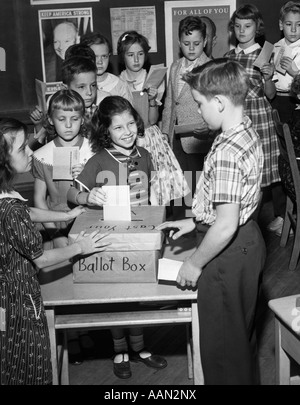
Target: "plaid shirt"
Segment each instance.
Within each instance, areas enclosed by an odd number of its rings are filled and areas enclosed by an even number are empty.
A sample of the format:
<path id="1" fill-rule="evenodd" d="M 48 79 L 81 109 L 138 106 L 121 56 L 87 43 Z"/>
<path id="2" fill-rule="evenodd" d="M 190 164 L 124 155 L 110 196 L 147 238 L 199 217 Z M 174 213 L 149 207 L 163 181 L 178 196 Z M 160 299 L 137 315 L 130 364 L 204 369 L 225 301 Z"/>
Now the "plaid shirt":
<path id="1" fill-rule="evenodd" d="M 193 212 L 197 220 L 205 224 L 212 225 L 216 219 L 216 203 L 240 204 L 240 212 L 239 225 L 244 224 L 255 210 L 258 204 L 262 177 L 262 172 L 264 159 L 261 142 L 256 132 L 252 127 L 251 120 L 246 115 L 244 121 L 240 124 L 220 134 L 215 140 L 210 151 L 207 156 L 204 165 L 203 171 L 199 179 L 193 202 Z"/>

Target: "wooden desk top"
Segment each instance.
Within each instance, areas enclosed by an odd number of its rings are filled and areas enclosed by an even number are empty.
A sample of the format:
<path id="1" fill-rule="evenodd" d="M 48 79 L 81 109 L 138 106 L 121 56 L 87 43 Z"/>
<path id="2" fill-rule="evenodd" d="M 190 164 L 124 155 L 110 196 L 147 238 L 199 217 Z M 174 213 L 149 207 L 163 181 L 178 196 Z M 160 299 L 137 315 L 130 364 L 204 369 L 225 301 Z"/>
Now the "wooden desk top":
<path id="1" fill-rule="evenodd" d="M 60 267 L 53 267 L 53 271 L 41 272 L 39 279 L 40 279 L 43 301 L 46 306 L 74 305 L 87 304 L 110 303 L 135 302 L 142 302 L 180 300 L 188 300 L 197 298 L 197 290 L 193 289 L 183 289 L 176 285 L 170 285 L 154 283 L 105 283 L 101 284 L 87 283 L 73 283 L 71 264 L 66 263 Z M 188 239 L 174 243 L 165 247 L 164 253 L 163 257 L 172 258 L 178 260 L 183 260 L 191 254 L 195 249 L 196 242 L 192 239 Z"/>
<path id="2" fill-rule="evenodd" d="M 270 300 L 268 304 L 270 308 L 281 321 L 300 335 L 300 307 L 296 308 L 296 300 L 300 295 L 297 295 L 293 295 L 276 299 Z"/>

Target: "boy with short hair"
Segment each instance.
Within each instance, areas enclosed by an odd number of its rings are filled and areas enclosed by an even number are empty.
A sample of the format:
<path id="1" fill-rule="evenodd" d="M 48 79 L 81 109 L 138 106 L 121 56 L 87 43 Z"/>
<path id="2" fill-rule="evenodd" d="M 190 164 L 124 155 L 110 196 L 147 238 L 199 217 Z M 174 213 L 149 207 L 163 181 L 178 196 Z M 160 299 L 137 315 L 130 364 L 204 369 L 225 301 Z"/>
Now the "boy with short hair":
<path id="1" fill-rule="evenodd" d="M 99 103 L 106 97 L 111 94 L 97 88 L 97 67 L 92 58 L 76 54 L 78 55 L 71 56 L 64 60 L 62 67 L 62 76 L 63 86 L 75 91 L 80 94 L 84 101 L 85 105 L 85 122 L 88 134 L 89 136 L 91 119 Z M 45 143 L 47 143 L 47 130 L 42 126 L 46 118 L 38 106 L 36 106 L 30 117 L 35 126 L 36 134 L 30 145 L 31 149 L 35 150 L 42 146 Z M 49 103 L 52 96 L 50 96 L 47 101 L 47 107 Z"/>
<path id="2" fill-rule="evenodd" d="M 87 57 L 78 55 L 79 56 L 73 56 L 65 60 L 62 67 L 62 78 L 63 82 L 68 88 L 78 92 L 82 97 L 85 103 L 86 115 L 91 114 L 95 111 L 96 107 L 106 96 L 110 95 L 110 93 L 97 89 L 97 67 L 94 61 Z"/>
<path id="3" fill-rule="evenodd" d="M 280 118 L 282 122 L 288 122 L 291 117 L 291 113 L 295 109 L 297 101 L 292 96 L 290 92 L 290 88 L 292 80 L 300 71 L 300 2 L 288 1 L 281 7 L 279 18 L 279 25 L 280 29 L 283 33 L 284 37 L 279 41 L 274 44 L 274 58 L 275 68 L 279 66 L 283 71 L 281 72 L 275 71 L 273 78 L 276 88 L 276 96 L 272 103 L 272 107 L 278 110 Z M 284 54 L 288 53 L 290 56 L 281 56 L 284 49 Z"/>
<path id="4" fill-rule="evenodd" d="M 83 98 L 85 105 L 85 122 L 87 129 L 87 136 L 90 136 L 90 126 L 92 117 L 97 107 L 102 100 L 111 94 L 97 88 L 97 68 L 96 64 L 92 59 L 79 55 L 77 56 L 73 56 L 65 60 L 62 67 L 62 77 L 63 83 L 67 88 L 78 92 Z"/>
<path id="5" fill-rule="evenodd" d="M 247 72 L 239 63 L 225 59 L 216 59 L 185 74 L 184 79 L 191 87 L 192 94 L 209 129 L 222 131 L 215 139 L 205 161 L 202 174 L 199 179 L 193 202 L 193 213 L 196 217 L 160 224 L 159 230 L 171 228 L 169 235 L 175 239 L 194 230 L 197 223 L 197 228 L 201 242 L 196 251 L 183 263 L 177 277 L 177 283 L 183 286 L 198 286 L 198 305 L 200 328 L 201 356 L 205 383 L 209 385 L 256 384 L 255 348 L 254 319 L 260 277 L 265 259 L 265 244 L 258 225 L 251 217 L 258 206 L 263 165 L 263 153 L 260 140 L 248 117 L 244 115 L 243 107 L 249 84 Z"/>
<path id="6" fill-rule="evenodd" d="M 203 52 L 207 42 L 206 31 L 206 24 L 197 16 L 187 16 L 179 22 L 178 33 L 179 46 L 183 55 L 181 58 L 173 62 L 170 68 L 168 86 L 162 114 L 162 118 L 161 131 L 168 136 L 170 144 L 188 182 L 191 193 L 188 195 L 192 201 L 192 194 L 194 193 L 198 176 L 203 166 L 204 157 L 210 145 L 202 139 L 197 139 L 197 135 L 192 130 L 179 136 L 174 133 L 175 125 L 179 125 L 194 124 L 205 139 L 208 134 L 208 129 L 205 123 L 198 113 L 198 107 L 192 96 L 190 88 L 182 79 L 183 74 L 193 69 L 194 67 L 202 65 L 211 59 Z M 190 208 L 191 201 L 187 201 L 187 197 L 182 202 L 183 206 L 179 207 L 177 202 L 172 214 L 179 218 L 185 217 L 187 208 Z"/>

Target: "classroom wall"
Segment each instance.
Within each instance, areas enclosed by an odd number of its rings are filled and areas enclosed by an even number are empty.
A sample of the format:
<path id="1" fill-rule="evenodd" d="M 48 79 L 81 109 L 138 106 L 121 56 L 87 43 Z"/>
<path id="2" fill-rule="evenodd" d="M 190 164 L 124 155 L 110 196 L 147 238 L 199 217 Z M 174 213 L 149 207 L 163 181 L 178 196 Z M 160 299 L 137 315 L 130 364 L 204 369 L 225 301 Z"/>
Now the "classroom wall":
<path id="1" fill-rule="evenodd" d="M 35 77 L 43 81 L 38 20 L 38 10 L 66 8 L 93 7 L 93 17 L 94 31 L 100 31 L 111 40 L 110 21 L 110 7 L 133 7 L 154 5 L 156 9 L 157 29 L 157 53 L 150 53 L 150 60 L 152 64 L 165 63 L 164 0 L 101 0 L 97 2 L 58 4 L 31 6 L 29 0 L 0 0 L 0 45 L 6 52 L 6 71 L 0 71 L 0 117 L 7 116 L 13 116 L 28 122 L 28 112 L 36 105 L 35 84 Z M 266 28 L 266 39 L 273 43 L 280 39 L 280 32 L 278 26 L 278 16 L 280 7 L 285 3 L 281 0 L 253 0 L 251 3 L 256 5 L 262 12 Z M 117 56 L 111 56 L 111 72 L 118 75 L 118 61 Z M 250 1 L 237 0 L 237 7 Z M 178 0 L 183 4 L 183 0 Z"/>

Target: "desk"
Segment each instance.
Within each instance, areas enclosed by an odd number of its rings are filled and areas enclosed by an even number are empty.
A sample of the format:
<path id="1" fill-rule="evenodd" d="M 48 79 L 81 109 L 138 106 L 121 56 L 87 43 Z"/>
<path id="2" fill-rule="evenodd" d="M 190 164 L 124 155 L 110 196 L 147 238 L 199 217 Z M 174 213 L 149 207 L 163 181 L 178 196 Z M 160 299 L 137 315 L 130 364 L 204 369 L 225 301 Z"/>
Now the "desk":
<path id="1" fill-rule="evenodd" d="M 290 370 L 291 366 L 290 361 L 290 356 L 300 365 L 300 308 L 296 308 L 296 299 L 300 295 L 293 295 L 276 299 L 270 300 L 268 304 L 270 308 L 275 314 L 275 349 L 276 371 L 276 385 L 290 385 L 291 381 L 290 374 Z"/>
<path id="2" fill-rule="evenodd" d="M 150 326 L 159 324 L 182 323 L 190 324 L 192 332 L 192 349 L 191 354 L 194 384 L 203 385 L 203 376 L 200 356 L 199 327 L 197 305 L 197 292 L 192 290 L 183 290 L 174 285 L 166 285 L 155 283 L 131 284 L 127 283 L 103 284 L 75 284 L 72 279 L 72 275 L 66 266 L 63 270 L 65 274 L 60 276 L 53 271 L 54 280 L 46 280 L 41 277 L 41 287 L 49 328 L 52 355 L 53 383 L 59 385 L 59 374 L 58 359 L 59 355 L 57 349 L 56 333 L 58 329 L 65 330 L 69 328 L 109 328 L 115 326 Z M 176 309 L 170 310 L 159 309 L 155 308 L 155 311 L 149 311 L 149 308 L 140 305 L 138 312 L 127 312 L 123 314 L 111 312 L 110 314 L 102 313 L 93 317 L 83 312 L 88 305 L 110 305 L 126 303 L 165 303 L 179 301 L 187 303 L 191 311 L 181 312 Z M 185 250 L 181 246 L 166 247 L 164 257 L 181 259 L 192 253 L 191 242 L 187 240 L 189 248 Z M 78 314 L 61 315 L 57 315 L 56 310 L 64 306 L 73 306 L 81 309 Z M 62 385 L 68 383 L 67 357 L 63 351 Z"/>

